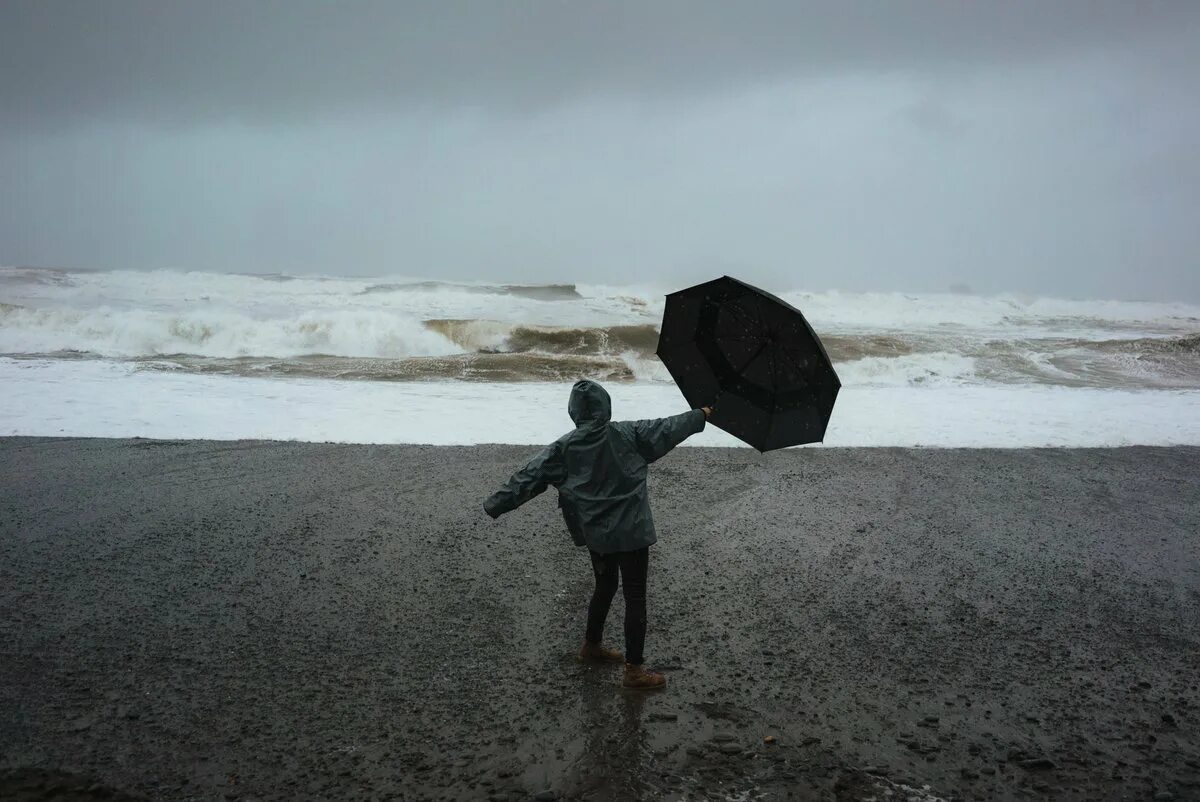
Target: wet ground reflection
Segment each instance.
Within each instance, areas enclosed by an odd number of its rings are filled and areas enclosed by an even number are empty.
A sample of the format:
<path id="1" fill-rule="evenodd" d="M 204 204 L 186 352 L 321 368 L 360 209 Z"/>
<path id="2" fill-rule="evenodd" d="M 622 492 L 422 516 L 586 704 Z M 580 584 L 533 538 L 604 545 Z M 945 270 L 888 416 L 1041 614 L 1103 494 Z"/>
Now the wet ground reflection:
<path id="1" fill-rule="evenodd" d="M 589 669 L 580 685 L 580 725 L 584 737 L 581 754 L 565 788 L 568 797 L 595 801 L 634 799 L 658 796 L 662 789 L 651 781 L 654 774 L 650 738 L 643 723 L 647 702 L 659 692 L 628 691 L 619 687 L 620 668 L 595 667 Z"/>

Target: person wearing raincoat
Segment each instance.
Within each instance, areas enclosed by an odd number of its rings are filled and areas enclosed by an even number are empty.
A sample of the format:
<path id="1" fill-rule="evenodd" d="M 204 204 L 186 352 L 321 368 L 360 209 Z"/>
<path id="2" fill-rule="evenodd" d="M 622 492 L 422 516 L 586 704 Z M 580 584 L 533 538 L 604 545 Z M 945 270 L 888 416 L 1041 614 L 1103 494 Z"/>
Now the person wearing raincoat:
<path id="1" fill-rule="evenodd" d="M 596 584 L 589 606 L 585 639 L 579 653 L 579 659 L 626 663 L 623 685 L 630 688 L 660 688 L 667 682 L 662 674 L 645 670 L 643 650 L 646 630 L 646 590 L 649 547 L 657 541 L 646 485 L 647 467 L 690 436 L 704 429 L 710 406 L 666 418 L 634 421 L 611 421 L 611 399 L 599 383 L 581 379 L 571 390 L 567 412 L 577 427 L 541 451 L 484 502 L 484 509 L 493 519 L 524 504 L 553 484 L 559 491 L 559 506 L 575 545 L 589 548 Z M 625 599 L 625 655 L 601 645 L 602 628 L 618 586 L 618 574 Z"/>

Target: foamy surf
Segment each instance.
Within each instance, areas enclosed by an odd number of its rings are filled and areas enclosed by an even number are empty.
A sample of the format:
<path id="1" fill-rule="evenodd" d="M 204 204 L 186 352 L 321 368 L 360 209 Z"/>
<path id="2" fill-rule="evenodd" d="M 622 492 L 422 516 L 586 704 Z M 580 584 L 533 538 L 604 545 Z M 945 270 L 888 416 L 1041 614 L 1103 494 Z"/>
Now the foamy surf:
<path id="1" fill-rule="evenodd" d="M 501 442 L 533 445 L 553 441 L 572 427 L 565 410 L 569 387 L 565 382 L 398 382 L 206 375 L 190 372 L 145 372 L 118 360 L 0 359 L 0 435 L 238 440 L 250 439 L 455 445 Z M 824 443 L 829 446 L 1009 447 L 1085 447 L 1142 445 L 1200 445 L 1200 395 L 1195 391 L 1125 390 L 1018 385 L 1002 387 L 949 385 L 842 388 Z M 657 417 L 685 408 L 679 389 L 663 382 L 610 383 L 616 417 L 631 419 Z M 744 445 L 711 425 L 686 445 L 740 446 Z"/>
<path id="2" fill-rule="evenodd" d="M 0 414 L 10 433 L 56 433 L 55 421 L 67 421 L 62 432 L 337 439 L 358 442 L 459 442 L 424 425 L 411 432 L 374 434 L 344 421 L 325 429 L 303 423 L 309 397 L 344 406 L 350 393 L 386 406 L 395 397 L 427 408 L 428 415 L 474 415 L 507 403 L 562 405 L 547 390 L 586 376 L 629 388 L 633 401 L 654 399 L 668 408 L 681 402 L 670 376 L 655 354 L 666 288 L 449 282 L 415 278 L 362 278 L 123 271 L 97 272 L 0 268 L 0 363 L 5 377 L 29 391 L 5 393 Z M 844 386 L 830 441 L 848 445 L 1094 445 L 1191 442 L 1200 392 L 1200 307 L 1181 304 L 933 294 L 779 292 L 802 310 L 824 341 Z M 137 430 L 120 423 L 120 414 L 164 393 L 171 403 L 190 409 L 192 397 L 240 396 L 245 415 L 278 418 L 246 428 L 191 424 L 170 412 L 143 415 Z M 95 417 L 78 423 L 53 394 L 78 385 L 90 388 L 96 409 L 78 401 L 73 414 Z M 536 442 L 559 428 L 549 423 L 509 429 L 514 442 Z M 1186 418 L 1135 423 L 1124 418 L 1136 414 Z M 281 408 L 256 397 L 290 398 L 296 409 Z M 1006 423 L 993 433 L 981 431 L 997 416 Z M 1097 437 L 1097 419 L 1109 420 L 1113 428 Z M 981 423 L 957 414 L 964 403 Z M 383 427 L 387 422 L 364 413 L 361 419 Z M 643 414 L 659 415 L 664 410 L 647 403 Z M 1061 408 L 1083 417 L 1057 416 Z M 1002 404 L 1020 412 L 1010 418 Z"/>
<path id="3" fill-rule="evenodd" d="M 588 376 L 613 381 L 671 381 L 655 354 L 664 293 L 650 288 L 563 284 L 537 285 L 459 283 L 412 279 L 390 280 L 190 273 L 74 272 L 11 268 L 0 270 L 0 353 L 13 357 L 125 359 L 145 371 L 179 370 L 210 374 L 369 380 L 556 381 Z M 1200 308 L 1171 304 L 943 295 L 866 294 L 783 292 L 783 296 L 803 309 L 821 335 L 847 386 L 1032 383 L 1081 387 L 1200 389 Z"/>

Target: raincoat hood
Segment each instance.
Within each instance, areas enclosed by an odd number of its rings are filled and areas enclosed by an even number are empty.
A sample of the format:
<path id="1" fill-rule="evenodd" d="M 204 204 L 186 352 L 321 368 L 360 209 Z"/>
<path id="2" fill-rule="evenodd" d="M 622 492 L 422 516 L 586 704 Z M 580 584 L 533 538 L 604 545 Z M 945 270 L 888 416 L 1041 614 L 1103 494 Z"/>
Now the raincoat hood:
<path id="1" fill-rule="evenodd" d="M 589 380 L 582 380 L 575 383 L 572 389 L 567 410 L 572 420 L 577 426 L 590 422 L 607 423 L 611 418 L 611 402 L 609 394 L 600 384 Z"/>

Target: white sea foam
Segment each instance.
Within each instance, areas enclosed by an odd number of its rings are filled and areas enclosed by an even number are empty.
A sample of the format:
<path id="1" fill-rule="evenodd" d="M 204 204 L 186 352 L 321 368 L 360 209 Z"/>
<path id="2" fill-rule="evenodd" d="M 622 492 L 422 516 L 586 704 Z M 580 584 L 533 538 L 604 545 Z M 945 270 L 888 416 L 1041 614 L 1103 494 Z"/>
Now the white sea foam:
<path id="1" fill-rule="evenodd" d="M 376 308 L 405 313 L 416 318 L 490 319 L 505 322 L 555 326 L 634 325 L 661 320 L 665 293 L 674 288 L 649 286 L 575 285 L 579 298 L 567 301 L 547 301 L 512 293 L 482 292 L 482 284 L 431 282 L 409 277 L 344 278 L 271 276 L 160 271 L 63 272 L 0 268 L 0 302 L 39 306 L 98 307 L 185 311 L 199 304 L 243 311 L 255 317 L 301 310 Z M 1147 336 L 1170 336 L 1200 331 L 1200 306 L 1180 303 L 1053 299 L 1011 295 L 985 296 L 947 294 L 805 292 L 782 291 L 777 294 L 802 310 L 819 332 L 864 332 L 1001 333 L 1005 336 L 1112 336 L 1114 332 L 1141 333 Z M 393 287 L 385 291 L 369 291 L 381 287 Z"/>
<path id="2" fill-rule="evenodd" d="M 460 382 L 398 383 L 233 377 L 140 371 L 120 362 L 0 358 L 0 434 L 15 435 L 288 440 L 462 445 L 497 441 L 532 445 L 550 442 L 570 428 L 566 407 L 569 386 L 561 383 L 518 383 L 473 385 Z M 1200 445 L 1200 394 L 1194 391 L 1142 391 L 1034 386 L 991 387 L 949 386 L 843 388 L 825 442 L 831 446 L 1024 447 L 1049 446 Z M 655 383 L 609 384 L 617 418 L 660 417 L 686 408 L 675 386 Z M 742 446 L 740 442 L 713 426 L 688 441 L 689 445 Z"/>
<path id="3" fill-rule="evenodd" d="M 225 358 L 251 356 L 285 357 L 312 354 L 390 358 L 449 355 L 462 349 L 407 314 L 376 309 L 304 311 L 293 315 L 261 319 L 231 309 L 201 308 L 190 311 L 158 311 L 142 309 L 112 309 L 30 308 L 9 306 L 0 308 L 0 354 L 40 354 L 71 351 L 114 357 L 133 357 L 180 354 Z"/>
<path id="4" fill-rule="evenodd" d="M 1180 334 L 1200 330 L 1200 306 L 1194 304 L 1141 301 L 1076 300 L 1006 294 L 990 296 L 947 293 L 808 292 L 783 290 L 775 294 L 803 311 L 812 325 L 820 331 L 859 332 L 902 331 L 949 334 L 957 331 L 1014 334 L 1020 331 L 1029 336 L 1111 336 L 1114 331 L 1142 332 L 1147 336 Z M 599 285 L 577 285 L 578 291 L 588 299 L 629 298 L 652 317 L 661 318 L 666 290 L 646 286 L 626 287 Z"/>
<path id="5" fill-rule="evenodd" d="M 933 352 L 890 357 L 868 357 L 838 364 L 837 371 L 844 386 L 889 386 L 955 384 L 977 380 L 976 359 L 959 354 L 944 352 Z"/>
<path id="6" fill-rule="evenodd" d="M 638 415 L 661 415 L 679 400 L 669 373 L 654 354 L 666 288 L 648 286 L 558 285 L 539 287 L 438 282 L 405 277 L 337 278 L 161 272 L 79 272 L 0 268 L 0 353 L 23 357 L 5 361 L 0 417 L 17 433 L 138 434 L 162 436 L 267 437 L 394 442 L 471 442 L 481 434 L 458 418 L 507 404 L 506 437 L 536 443 L 560 428 L 541 408 L 559 409 L 562 386 L 537 382 L 591 375 L 613 380 Z M 1200 391 L 1200 306 L 1182 304 L 934 294 L 783 292 L 782 297 L 800 308 L 823 339 L 843 383 L 830 441 L 843 444 L 1025 445 L 1193 442 Z M 386 405 L 399 396 L 430 417 L 404 428 L 356 405 L 368 402 Z M 323 403 L 356 411 L 359 421 L 327 421 L 319 414 Z M 224 424 L 204 411 L 205 399 L 230 399 Z M 148 407 L 155 397 L 179 406 L 177 411 Z M 711 433 L 699 442 L 728 442 Z"/>

